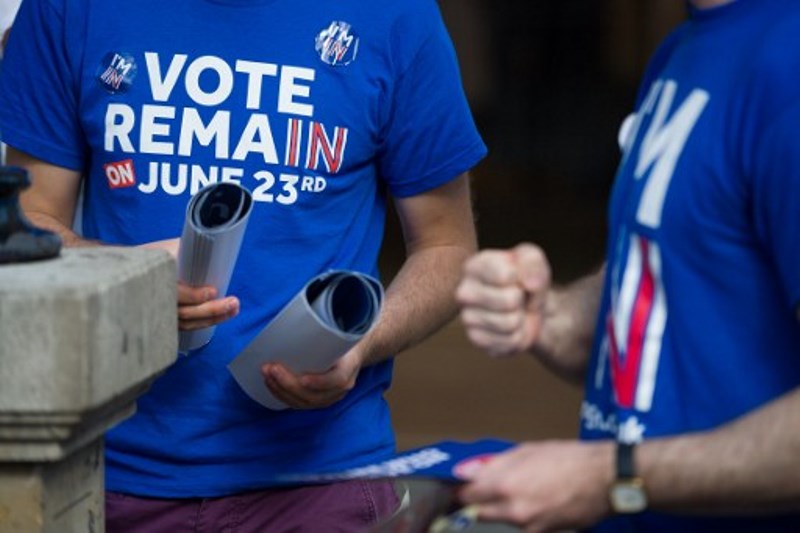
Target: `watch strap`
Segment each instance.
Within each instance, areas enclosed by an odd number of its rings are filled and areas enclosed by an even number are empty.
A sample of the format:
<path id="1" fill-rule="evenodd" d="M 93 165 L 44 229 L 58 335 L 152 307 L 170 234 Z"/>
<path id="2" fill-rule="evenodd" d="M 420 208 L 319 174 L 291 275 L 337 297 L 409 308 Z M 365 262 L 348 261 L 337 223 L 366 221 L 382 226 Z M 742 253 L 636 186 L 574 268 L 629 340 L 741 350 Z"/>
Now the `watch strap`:
<path id="1" fill-rule="evenodd" d="M 634 450 L 636 445 L 632 443 L 618 442 L 617 446 L 616 461 L 616 475 L 617 479 L 631 479 L 636 477 L 634 458 Z"/>

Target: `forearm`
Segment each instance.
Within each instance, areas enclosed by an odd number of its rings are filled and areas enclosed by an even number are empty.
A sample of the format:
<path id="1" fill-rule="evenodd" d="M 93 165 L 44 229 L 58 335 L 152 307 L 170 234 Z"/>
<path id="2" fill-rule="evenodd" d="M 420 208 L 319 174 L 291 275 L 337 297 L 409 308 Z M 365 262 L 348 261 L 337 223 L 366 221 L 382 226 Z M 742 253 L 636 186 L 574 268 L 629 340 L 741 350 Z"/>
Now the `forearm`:
<path id="1" fill-rule="evenodd" d="M 96 241 L 83 238 L 69 227 L 53 217 L 43 213 L 39 213 L 29 210 L 25 210 L 25 214 L 32 224 L 40 228 L 49 230 L 59 235 L 65 247 L 81 247 L 98 246 L 102 244 L 100 241 Z"/>
<path id="2" fill-rule="evenodd" d="M 32 185 L 20 194 L 20 206 L 30 222 L 36 226 L 53 232 L 60 236 L 64 245 L 69 247 L 86 246 L 95 246 L 101 243 L 85 239 L 73 231 L 72 227 L 80 189 L 81 172 L 52 165 L 13 148 L 9 146 L 7 156 L 8 164 L 27 169 Z"/>
<path id="3" fill-rule="evenodd" d="M 638 470 L 643 477 L 652 509 L 674 512 L 713 514 L 744 514 L 800 512 L 800 476 L 798 472 L 800 451 L 800 387 L 744 417 L 713 431 L 647 441 L 637 449 L 636 461 Z"/>
<path id="4" fill-rule="evenodd" d="M 455 288 L 460 278 L 461 267 L 465 259 L 475 251 L 473 244 L 442 246 L 429 248 L 410 255 L 388 287 L 379 323 L 362 343 L 365 365 L 373 364 L 397 354 L 419 343 L 455 317 L 457 308 L 454 297 Z"/>
<path id="5" fill-rule="evenodd" d="M 584 277 L 563 288 L 552 289 L 548 295 L 544 305 L 544 316 L 541 333 L 536 341 L 529 350 L 546 366 L 552 371 L 563 378 L 576 383 L 582 382 L 590 353 L 599 309 L 605 268 L 600 268 L 597 272 Z"/>
<path id="6" fill-rule="evenodd" d="M 406 258 L 401 268 L 388 287 L 380 320 L 372 332 L 358 345 L 364 365 L 373 364 L 397 354 L 423 340 L 453 318 L 457 312 L 455 289 L 459 282 L 464 261 L 477 250 L 477 240 L 471 206 L 469 187 L 469 177 L 466 173 L 437 188 L 415 196 L 395 200 L 406 249 Z"/>

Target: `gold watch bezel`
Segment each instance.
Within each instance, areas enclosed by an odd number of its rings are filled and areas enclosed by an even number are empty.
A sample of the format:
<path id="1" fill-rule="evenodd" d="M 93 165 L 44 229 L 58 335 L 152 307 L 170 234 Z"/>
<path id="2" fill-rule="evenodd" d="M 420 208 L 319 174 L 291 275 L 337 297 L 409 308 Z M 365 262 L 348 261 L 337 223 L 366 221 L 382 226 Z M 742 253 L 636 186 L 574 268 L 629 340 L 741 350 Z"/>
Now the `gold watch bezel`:
<path id="1" fill-rule="evenodd" d="M 612 508 L 616 513 L 623 514 L 630 514 L 644 511 L 647 507 L 647 496 L 644 490 L 644 484 L 641 478 L 635 477 L 636 478 L 617 479 L 611 487 L 610 498 Z"/>

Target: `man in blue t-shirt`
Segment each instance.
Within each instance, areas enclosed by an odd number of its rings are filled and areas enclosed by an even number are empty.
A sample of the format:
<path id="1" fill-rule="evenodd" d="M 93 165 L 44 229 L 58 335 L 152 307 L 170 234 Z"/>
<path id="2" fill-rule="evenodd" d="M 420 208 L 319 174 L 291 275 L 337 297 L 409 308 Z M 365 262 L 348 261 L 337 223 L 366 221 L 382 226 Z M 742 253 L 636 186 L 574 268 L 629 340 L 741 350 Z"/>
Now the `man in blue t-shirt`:
<path id="1" fill-rule="evenodd" d="M 481 518 L 516 522 L 531 531 L 588 528 L 598 531 L 769 532 L 800 531 L 800 245 L 800 140 L 800 4 L 794 0 L 691 0 L 689 19 L 664 41 L 652 59 L 641 85 L 635 112 L 624 123 L 619 136 L 623 152 L 609 206 L 609 237 L 604 268 L 563 288 L 552 286 L 548 261 L 540 248 L 527 243 L 510 250 L 486 250 L 468 261 L 457 293 L 465 326 L 472 341 L 496 356 L 528 351 L 561 376 L 584 386 L 580 441 L 526 443 L 488 463 L 459 494 L 465 503 L 477 505 Z"/>
<path id="2" fill-rule="evenodd" d="M 397 502 L 390 486 L 361 483 L 269 491 L 275 476 L 344 470 L 392 456 L 395 440 L 384 395 L 391 382 L 392 357 L 435 331 L 455 314 L 454 292 L 462 262 L 476 247 L 467 173 L 485 154 L 462 90 L 455 54 L 434 0 L 340 0 L 191 0 L 171 3 L 160 0 L 25 0 L 14 24 L 0 81 L 0 131 L 10 148 L 8 163 L 29 168 L 33 184 L 20 201 L 29 219 L 60 234 L 67 246 L 124 245 L 163 248 L 175 254 L 188 200 L 206 183 L 235 180 L 252 192 L 253 207 L 227 295 L 214 293 L 213 287 L 178 286 L 179 328 L 187 330 L 217 325 L 212 341 L 178 360 L 139 401 L 136 414 L 106 435 L 107 513 L 109 528 L 130 531 L 182 530 L 176 522 L 218 531 L 234 526 L 247 531 L 362 529 Z M 376 276 L 388 199 L 394 202 L 403 229 L 407 258 L 387 289 L 380 321 L 372 331 L 325 373 L 296 375 L 277 363 L 261 368 L 266 388 L 293 409 L 273 411 L 251 400 L 234 381 L 226 366 L 311 278 L 329 269 L 352 269 Z M 79 187 L 83 186 L 82 232 L 71 232 Z"/>

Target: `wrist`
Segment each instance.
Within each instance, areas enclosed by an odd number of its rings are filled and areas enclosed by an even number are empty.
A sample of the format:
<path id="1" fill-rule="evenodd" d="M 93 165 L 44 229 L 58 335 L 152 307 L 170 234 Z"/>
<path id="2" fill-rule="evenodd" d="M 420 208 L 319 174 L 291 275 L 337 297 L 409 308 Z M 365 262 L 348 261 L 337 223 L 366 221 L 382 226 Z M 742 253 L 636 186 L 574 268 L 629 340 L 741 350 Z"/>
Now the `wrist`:
<path id="1" fill-rule="evenodd" d="M 370 364 L 370 351 L 367 344 L 363 341 L 367 339 L 362 339 L 362 341 L 352 347 L 347 356 L 351 360 L 351 364 L 359 369 L 369 365 Z"/>
<path id="2" fill-rule="evenodd" d="M 615 448 L 614 458 L 615 466 L 615 475 L 609 490 L 609 497 L 612 510 L 618 514 L 634 514 L 646 510 L 648 503 L 644 482 L 637 468 L 635 458 L 637 447 L 636 443 L 618 442 Z"/>
<path id="3" fill-rule="evenodd" d="M 558 349 L 565 325 L 564 323 L 565 315 L 560 312 L 563 297 L 556 289 L 550 288 L 541 296 L 541 304 L 539 310 L 538 327 L 529 347 L 529 350 L 538 355 L 547 357 L 558 352 Z"/>

